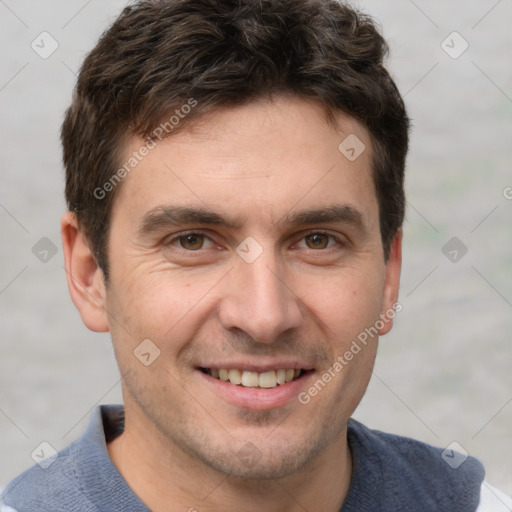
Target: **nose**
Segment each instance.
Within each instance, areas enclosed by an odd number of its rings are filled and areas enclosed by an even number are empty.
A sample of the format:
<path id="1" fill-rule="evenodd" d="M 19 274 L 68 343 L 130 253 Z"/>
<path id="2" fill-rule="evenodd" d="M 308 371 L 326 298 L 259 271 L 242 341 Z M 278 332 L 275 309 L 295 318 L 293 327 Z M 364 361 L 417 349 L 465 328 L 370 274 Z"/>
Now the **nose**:
<path id="1" fill-rule="evenodd" d="M 276 258 L 262 255 L 255 262 L 247 263 L 241 259 L 237 261 L 226 283 L 225 295 L 220 303 L 219 312 L 220 323 L 226 330 L 242 330 L 256 342 L 270 344 L 283 333 L 300 326 L 303 318 L 300 298 L 294 293 L 292 284 L 283 269 L 279 267 Z"/>

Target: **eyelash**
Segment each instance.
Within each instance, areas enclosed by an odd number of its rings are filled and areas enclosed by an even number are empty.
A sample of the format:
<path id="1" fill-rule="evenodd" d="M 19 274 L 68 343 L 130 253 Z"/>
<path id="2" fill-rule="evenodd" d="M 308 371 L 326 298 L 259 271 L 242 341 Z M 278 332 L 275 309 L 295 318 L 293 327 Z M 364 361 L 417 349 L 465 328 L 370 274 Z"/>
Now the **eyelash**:
<path id="1" fill-rule="evenodd" d="M 192 231 L 183 232 L 173 236 L 164 242 L 166 246 L 171 246 L 175 243 L 179 244 L 179 240 L 184 238 L 189 235 L 197 235 L 202 236 L 213 244 L 216 245 L 213 239 L 205 232 L 198 230 L 190 230 Z M 345 245 L 343 241 L 338 237 L 329 232 L 316 230 L 312 230 L 303 234 L 301 237 L 294 245 L 304 240 L 309 236 L 314 235 L 321 235 L 329 237 L 330 241 L 334 241 L 337 246 Z M 204 250 L 203 248 L 195 250 L 186 249 L 177 245 L 175 248 L 188 254 L 199 253 Z M 319 249 L 305 248 L 314 252 L 325 252 L 335 248 L 335 245 L 324 249 Z"/>

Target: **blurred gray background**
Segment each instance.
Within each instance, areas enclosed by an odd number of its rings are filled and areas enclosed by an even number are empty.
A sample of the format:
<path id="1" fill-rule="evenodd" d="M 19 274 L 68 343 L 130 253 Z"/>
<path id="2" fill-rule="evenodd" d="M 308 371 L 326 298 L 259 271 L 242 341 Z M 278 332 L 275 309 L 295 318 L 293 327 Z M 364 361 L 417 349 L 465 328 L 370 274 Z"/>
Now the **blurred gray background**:
<path id="1" fill-rule="evenodd" d="M 407 102 L 414 125 L 407 180 L 408 201 L 401 296 L 403 307 L 392 332 L 381 339 L 375 375 L 355 417 L 373 427 L 417 438 L 444 447 L 455 441 L 486 464 L 488 481 L 512 494 L 512 354 L 510 333 L 512 329 L 512 65 L 512 0 L 367 0 L 354 3 L 379 19 L 391 48 L 389 66 Z M 79 436 L 93 406 L 121 401 L 119 377 L 108 335 L 91 333 L 83 326 L 66 290 L 58 220 L 65 209 L 59 131 L 81 61 L 126 2 L 119 0 L 48 0 L 41 2 L 22 0 L 0 0 L 0 174 L 0 220 L 3 243 L 0 249 L 1 358 L 0 363 L 0 486 L 33 463 L 31 453 L 44 440 L 59 450 Z"/>

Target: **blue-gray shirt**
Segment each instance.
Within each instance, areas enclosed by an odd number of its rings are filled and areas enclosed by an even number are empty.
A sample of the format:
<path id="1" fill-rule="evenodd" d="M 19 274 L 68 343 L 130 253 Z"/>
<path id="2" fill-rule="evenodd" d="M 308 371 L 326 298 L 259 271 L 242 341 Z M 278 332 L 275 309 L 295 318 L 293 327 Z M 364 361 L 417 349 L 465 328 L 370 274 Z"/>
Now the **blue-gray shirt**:
<path id="1" fill-rule="evenodd" d="M 355 420 L 350 420 L 348 427 L 348 441 L 353 459 L 353 475 L 347 498 L 340 512 L 460 512 L 475 512 L 478 507 L 484 470 L 480 462 L 470 456 L 455 469 L 440 449 L 414 440 L 369 429 Z M 4 503 L 19 512 L 144 512 L 149 511 L 126 483 L 110 459 L 106 447 L 107 443 L 121 433 L 124 427 L 124 415 L 122 406 L 104 404 L 93 411 L 87 429 L 81 438 L 60 452 L 46 469 L 37 465 L 17 477 L 7 486 L 2 497 Z"/>

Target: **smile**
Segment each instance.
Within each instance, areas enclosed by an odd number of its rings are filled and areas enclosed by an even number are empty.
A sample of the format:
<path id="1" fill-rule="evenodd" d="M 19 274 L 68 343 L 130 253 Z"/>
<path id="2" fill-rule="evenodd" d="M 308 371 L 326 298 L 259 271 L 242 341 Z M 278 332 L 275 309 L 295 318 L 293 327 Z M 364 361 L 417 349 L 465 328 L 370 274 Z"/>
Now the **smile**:
<path id="1" fill-rule="evenodd" d="M 238 386 L 253 388 L 263 388 L 267 389 L 274 388 L 280 385 L 291 382 L 301 377 L 307 371 L 299 369 L 280 369 L 267 371 L 263 372 L 249 371 L 237 369 L 217 369 L 201 368 L 202 372 L 216 379 Z"/>

